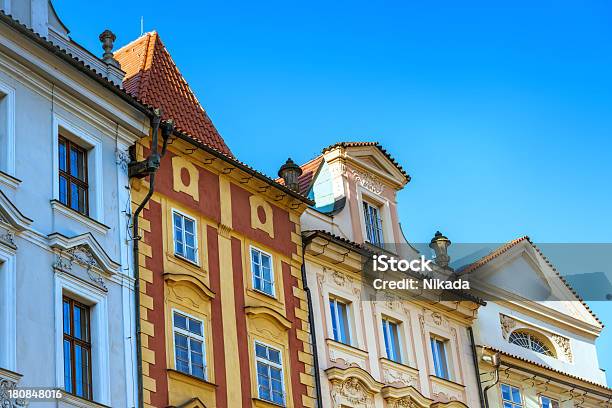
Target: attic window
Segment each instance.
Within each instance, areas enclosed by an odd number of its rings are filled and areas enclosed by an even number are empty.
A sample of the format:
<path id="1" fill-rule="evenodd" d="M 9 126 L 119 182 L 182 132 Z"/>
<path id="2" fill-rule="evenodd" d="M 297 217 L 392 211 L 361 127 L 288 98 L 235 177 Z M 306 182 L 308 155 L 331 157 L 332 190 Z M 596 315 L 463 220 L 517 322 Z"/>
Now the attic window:
<path id="1" fill-rule="evenodd" d="M 531 350 L 541 354 L 554 357 L 554 354 L 549 346 L 547 346 L 545 341 L 530 333 L 525 331 L 516 331 L 511 333 L 508 339 L 509 343 L 517 345 Z"/>

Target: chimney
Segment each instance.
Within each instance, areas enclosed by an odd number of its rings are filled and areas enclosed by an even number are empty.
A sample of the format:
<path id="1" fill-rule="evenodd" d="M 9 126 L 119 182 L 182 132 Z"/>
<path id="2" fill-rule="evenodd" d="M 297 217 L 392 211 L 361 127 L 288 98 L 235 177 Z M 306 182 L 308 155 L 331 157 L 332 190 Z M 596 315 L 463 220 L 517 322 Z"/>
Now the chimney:
<path id="1" fill-rule="evenodd" d="M 431 241 L 429 247 L 433 249 L 435 253 L 435 263 L 441 267 L 445 268 L 449 265 L 450 258 L 447 253 L 448 249 L 452 242 L 439 231 L 437 231 Z"/>
<path id="2" fill-rule="evenodd" d="M 107 29 L 99 35 L 99 40 L 101 41 L 104 52 L 102 58 L 105 63 L 113 66 L 120 69 L 120 64 L 114 57 L 112 51 L 116 37 L 114 33 Z"/>
<path id="3" fill-rule="evenodd" d="M 278 176 L 282 178 L 284 181 L 285 186 L 294 191 L 299 192 L 299 187 L 298 178 L 303 172 L 301 168 L 289 157 L 286 162 L 280 168 L 278 172 Z"/>

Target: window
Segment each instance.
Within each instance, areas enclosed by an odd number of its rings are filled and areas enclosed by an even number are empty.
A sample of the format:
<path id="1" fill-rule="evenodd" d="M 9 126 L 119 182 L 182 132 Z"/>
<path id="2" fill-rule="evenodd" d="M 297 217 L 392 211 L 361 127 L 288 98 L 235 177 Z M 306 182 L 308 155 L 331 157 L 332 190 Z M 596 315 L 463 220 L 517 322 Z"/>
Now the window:
<path id="1" fill-rule="evenodd" d="M 175 311 L 173 314 L 173 324 L 175 357 L 175 366 L 178 371 L 195 376 L 202 379 L 206 379 L 206 372 L 204 342 L 203 327 L 203 322 Z"/>
<path id="2" fill-rule="evenodd" d="M 89 400 L 93 400 L 92 391 L 91 348 L 90 314 L 89 307 L 82 304 L 68 297 L 63 297 L 63 344 L 64 366 L 64 385 L 67 392 Z"/>
<path id="3" fill-rule="evenodd" d="M 255 343 L 257 374 L 258 398 L 281 405 L 285 404 L 282 360 L 280 351 L 276 349 L 258 342 Z"/>
<path id="4" fill-rule="evenodd" d="M 503 408 L 522 408 L 522 399 L 520 391 L 518 388 L 505 384 L 501 384 L 501 389 Z"/>
<path id="5" fill-rule="evenodd" d="M 554 356 L 552 352 L 549 347 L 544 344 L 544 342 L 533 336 L 529 333 L 524 331 L 516 331 L 511 333 L 508 339 L 509 342 L 545 355 Z"/>
<path id="6" fill-rule="evenodd" d="M 386 354 L 388 359 L 396 362 L 401 363 L 401 355 L 399 343 L 399 338 L 398 327 L 397 323 L 395 323 L 387 319 L 383 319 L 382 323 Z"/>
<path id="7" fill-rule="evenodd" d="M 197 246 L 196 225 L 196 221 L 176 211 L 173 211 L 174 244 L 175 250 L 175 255 L 183 258 L 197 264 Z"/>
<path id="8" fill-rule="evenodd" d="M 447 356 L 446 349 L 446 341 L 433 337 L 430 338 L 434 366 L 435 376 L 445 379 L 450 380 L 450 374 L 448 366 Z"/>
<path id="9" fill-rule="evenodd" d="M 366 238 L 368 242 L 379 247 L 383 245 L 383 240 L 382 221 L 380 217 L 380 209 L 365 201 L 363 203 L 365 225 L 366 227 Z"/>
<path id="10" fill-rule="evenodd" d="M 272 264 L 272 259 L 271 255 L 253 247 L 251 247 L 251 260 L 253 279 L 253 285 L 254 289 L 260 291 L 274 297 L 274 284 Z"/>
<path id="11" fill-rule="evenodd" d="M 543 408 L 559 408 L 559 403 L 558 401 L 551 398 L 545 396 L 541 396 L 540 399 L 540 407 Z"/>
<path id="12" fill-rule="evenodd" d="M 334 298 L 330 298 L 330 306 L 332 325 L 333 337 L 335 341 L 350 345 L 350 337 L 349 322 L 348 318 L 349 314 L 348 305 Z"/>
<path id="13" fill-rule="evenodd" d="M 61 136 L 59 138 L 59 201 L 71 208 L 87 216 L 89 211 L 87 165 L 87 151 L 73 142 Z"/>

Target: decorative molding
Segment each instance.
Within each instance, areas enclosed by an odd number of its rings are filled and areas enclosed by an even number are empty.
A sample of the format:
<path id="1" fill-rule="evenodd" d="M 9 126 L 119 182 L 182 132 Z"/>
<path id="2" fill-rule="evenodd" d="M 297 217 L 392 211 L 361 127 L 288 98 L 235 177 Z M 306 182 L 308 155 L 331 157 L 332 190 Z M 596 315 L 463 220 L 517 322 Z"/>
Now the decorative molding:
<path id="1" fill-rule="evenodd" d="M 26 401 L 22 399 L 16 399 L 10 398 L 10 391 L 16 390 L 18 382 L 21 378 L 20 374 L 15 373 L 0 368 L 0 407 L 5 408 L 9 408 L 26 407 L 27 405 Z"/>
<path id="2" fill-rule="evenodd" d="M 115 153 L 116 163 L 122 171 L 126 174 L 128 173 L 128 164 L 129 164 L 131 160 L 128 152 L 120 149 L 116 148 Z"/>
<path id="3" fill-rule="evenodd" d="M 33 221 L 29 218 L 22 214 L 19 210 L 5 194 L 0 190 L 0 216 L 3 223 L 7 224 L 15 230 L 20 232 L 26 230 Z"/>
<path id="4" fill-rule="evenodd" d="M 379 195 L 384 191 L 384 185 L 378 177 L 368 172 L 362 172 L 355 169 L 349 169 L 354 178 L 356 183 L 360 185 L 369 191 Z"/>
<path id="5" fill-rule="evenodd" d="M 78 212 L 60 202 L 60 201 L 54 199 L 50 200 L 51 206 L 53 211 L 61 214 L 84 225 L 89 229 L 98 233 L 102 235 L 106 234 L 110 229 L 110 227 L 92 218 Z"/>
<path id="6" fill-rule="evenodd" d="M 87 246 L 82 245 L 65 250 L 59 250 L 56 254 L 56 259 L 53 265 L 54 269 L 66 272 L 70 272 L 74 264 L 77 264 L 85 269 L 90 280 L 105 289 L 107 289 L 105 282 L 100 272 L 99 271 L 103 269 Z"/>
<path id="7" fill-rule="evenodd" d="M 551 338 L 557 347 L 560 352 L 564 355 L 568 362 L 573 363 L 573 356 L 570 343 L 570 339 L 556 334 L 552 334 Z"/>
<path id="8" fill-rule="evenodd" d="M 48 242 L 50 247 L 56 250 L 60 253 L 69 254 L 68 259 L 72 261 L 76 261 L 82 266 L 99 268 L 100 271 L 112 275 L 119 272 L 120 268 L 120 264 L 111 259 L 103 248 L 93 236 L 90 232 L 69 238 L 59 233 L 53 233 L 48 236 Z"/>
<path id="9" fill-rule="evenodd" d="M 334 407 L 342 407 L 347 403 L 351 404 L 352 407 L 374 407 L 373 396 L 359 380 L 355 377 L 351 377 L 346 380 L 341 382 L 332 382 L 331 398 Z"/>
<path id="10" fill-rule="evenodd" d="M 502 314 L 500 314 L 500 322 L 502 330 L 502 335 L 505 340 L 508 340 L 509 335 L 517 325 L 517 321 L 510 317 L 506 315 Z"/>

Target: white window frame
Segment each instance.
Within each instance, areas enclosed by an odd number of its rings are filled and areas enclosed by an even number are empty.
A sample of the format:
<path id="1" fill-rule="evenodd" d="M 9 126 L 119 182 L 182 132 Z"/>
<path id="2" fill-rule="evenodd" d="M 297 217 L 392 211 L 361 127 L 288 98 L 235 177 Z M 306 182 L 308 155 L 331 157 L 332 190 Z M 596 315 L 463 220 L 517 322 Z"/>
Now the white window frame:
<path id="1" fill-rule="evenodd" d="M 511 404 L 513 408 L 520 408 L 524 407 L 524 397 L 520 388 L 507 383 L 501 383 L 499 387 L 500 396 L 500 400 L 504 406 L 504 402 Z M 503 387 L 506 386 L 510 388 L 511 397 L 512 395 L 512 389 L 514 389 L 518 390 L 521 401 L 519 405 L 515 402 L 511 400 L 504 400 L 503 395 Z"/>
<path id="2" fill-rule="evenodd" d="M 196 378 L 202 379 L 192 373 L 191 356 L 191 346 L 188 340 L 188 356 L 189 360 L 188 364 L 189 368 L 189 373 L 185 373 L 178 369 L 176 351 L 175 337 L 174 334 L 178 333 L 188 338 L 193 338 L 202 342 L 203 369 L 204 375 L 203 380 L 208 381 L 208 367 L 206 355 L 206 328 L 204 320 L 178 309 L 174 308 L 172 310 L 172 339 L 174 359 L 174 364 L 175 370 L 192 376 Z M 200 322 L 202 326 L 202 336 L 198 335 L 188 330 L 186 330 L 176 327 L 175 322 L 175 312 L 188 318 Z"/>
<path id="3" fill-rule="evenodd" d="M 6 110 L 6 118 L 3 119 L 6 121 L 5 138 L 6 137 L 5 146 L 2 146 L 3 151 L 1 160 L 0 161 L 1 165 L 0 170 L 11 176 L 15 176 L 15 147 L 16 140 L 15 139 L 15 89 L 5 83 L 0 81 L 0 93 L 3 94 L 2 101 Z M 0 119 L 0 123 L 2 123 L 2 119 Z M 10 11 L 6 14 L 10 14 Z"/>
<path id="4" fill-rule="evenodd" d="M 16 311 L 16 255 L 14 251 L 0 245 L 0 313 L 0 332 L 7 334 L 0 337 L 0 367 L 13 371 L 17 371 L 16 362 L 16 347 L 17 341 L 16 322 L 17 318 Z"/>
<path id="5" fill-rule="evenodd" d="M 251 269 L 253 290 L 275 298 L 276 298 L 276 291 L 274 271 L 274 259 L 273 255 L 257 247 L 250 245 L 249 250 L 249 256 L 251 264 L 250 265 Z M 255 284 L 256 279 L 255 272 L 252 265 L 253 265 L 252 252 L 254 250 L 260 253 L 260 254 L 268 256 L 270 259 L 270 273 L 272 293 L 265 292 L 263 289 L 256 289 Z M 264 280 L 262 276 L 262 281 Z"/>
<path id="6" fill-rule="evenodd" d="M 390 318 L 386 316 L 382 316 L 381 321 L 382 328 L 383 334 L 383 343 L 385 347 L 385 351 L 387 359 L 402 364 L 404 359 L 403 358 L 402 344 L 401 337 L 401 323 L 394 319 Z M 393 359 L 386 353 L 387 347 L 386 340 L 389 336 L 390 329 L 389 324 L 395 325 L 396 330 L 395 335 L 397 339 L 397 345 L 398 349 L 395 351 L 397 354 L 397 358 Z M 385 326 L 385 322 L 387 323 Z"/>
<path id="7" fill-rule="evenodd" d="M 65 214 L 80 221 L 84 217 L 92 218 L 100 223 L 104 224 L 103 174 L 102 163 L 102 140 L 90 134 L 82 128 L 55 114 L 53 118 L 53 130 L 52 135 L 53 157 L 52 161 L 53 169 L 52 173 L 53 189 L 53 199 L 59 202 L 59 143 L 60 129 L 64 130 L 69 133 L 68 138 L 74 141 L 87 151 L 88 186 L 89 208 L 89 214 L 86 216 L 75 211 L 61 211 Z M 90 227 L 92 223 L 86 223 Z"/>
<path id="8" fill-rule="evenodd" d="M 171 219 L 172 227 L 172 253 L 177 257 L 181 259 L 191 263 L 199 266 L 200 264 L 199 257 L 200 259 L 199 249 L 198 228 L 198 223 L 196 218 L 177 209 L 172 208 L 171 213 L 172 221 Z M 175 213 L 183 218 L 187 218 L 194 222 L 194 254 L 195 258 L 193 261 L 186 256 L 181 255 L 176 252 L 176 227 L 174 217 Z M 184 248 L 186 248 L 184 221 L 183 219 L 183 229 L 182 227 L 183 235 L 183 240 Z"/>
<path id="9" fill-rule="evenodd" d="M 330 310 L 330 315 L 332 320 L 330 323 L 330 327 L 332 338 L 333 340 L 343 344 L 353 345 L 352 321 L 351 320 L 352 312 L 351 314 L 352 303 L 341 298 L 331 295 L 329 297 L 328 306 Z M 339 303 L 345 305 L 346 315 L 346 322 L 348 330 L 347 333 L 348 338 L 346 343 L 336 339 L 333 335 L 333 325 L 335 321 L 337 327 L 339 327 L 338 308 L 336 305 L 334 308 L 335 314 L 331 316 L 331 308 L 330 306 L 332 302 Z"/>
<path id="10" fill-rule="evenodd" d="M 277 347 L 268 344 L 260 340 L 255 340 L 253 344 L 253 351 L 255 358 L 255 373 L 256 377 L 257 397 L 262 400 L 270 402 L 279 405 L 271 400 L 264 399 L 260 397 L 259 392 L 259 379 L 257 373 L 257 363 L 261 361 L 262 363 L 276 368 L 280 368 L 281 372 L 282 385 L 283 401 L 282 406 L 286 406 L 287 401 L 287 397 L 285 381 L 285 374 L 283 362 L 283 354 L 281 349 Z M 257 344 L 261 345 L 279 352 L 280 359 L 281 363 L 280 365 L 271 361 L 257 356 L 256 349 Z M 268 376 L 270 378 L 272 377 Z"/>
<path id="11" fill-rule="evenodd" d="M 436 377 L 444 379 L 451 381 L 453 377 L 452 368 L 449 358 L 449 341 L 446 339 L 436 335 L 430 334 L 430 347 L 434 364 L 433 364 L 432 368 Z M 443 357 L 439 355 L 439 351 L 437 347 L 436 348 L 432 347 L 432 340 L 442 343 L 444 351 L 444 360 L 446 368 L 448 374 L 448 378 L 443 377 L 439 376 L 435 369 L 435 362 L 437 357 L 441 362 Z"/>
<path id="12" fill-rule="evenodd" d="M 382 206 L 375 203 L 364 197 L 362 199 L 362 215 L 364 220 L 364 224 L 365 228 L 364 233 L 366 242 L 379 247 L 383 246 L 385 242 L 385 232 L 383 217 L 383 210 Z M 369 228 L 369 219 L 366 215 L 366 211 L 367 213 L 369 208 L 375 209 L 377 213 L 377 220 L 379 225 L 377 227 L 371 226 Z M 368 233 L 368 228 L 372 229 L 373 228 L 380 230 L 378 235 L 379 235 L 380 242 L 372 242 Z"/>
<path id="13" fill-rule="evenodd" d="M 71 297 L 80 302 L 90 306 L 91 351 L 92 395 L 92 400 L 103 405 L 111 406 L 110 370 L 109 357 L 110 353 L 109 344 L 107 293 L 100 289 L 66 273 L 55 271 L 55 330 L 56 336 L 55 341 L 56 387 L 65 390 L 64 376 L 63 329 L 63 296 Z"/>

